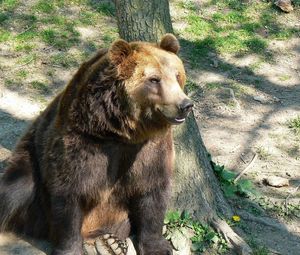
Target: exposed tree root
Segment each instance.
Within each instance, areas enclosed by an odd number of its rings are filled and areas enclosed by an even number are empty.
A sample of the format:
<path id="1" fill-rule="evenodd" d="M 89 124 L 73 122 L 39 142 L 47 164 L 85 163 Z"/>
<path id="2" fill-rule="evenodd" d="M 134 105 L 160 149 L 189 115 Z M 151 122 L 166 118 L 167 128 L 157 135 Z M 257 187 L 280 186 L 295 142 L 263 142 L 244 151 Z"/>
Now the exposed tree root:
<path id="1" fill-rule="evenodd" d="M 238 235 L 233 231 L 233 230 L 225 221 L 215 217 L 210 222 L 213 228 L 217 230 L 220 234 L 222 234 L 227 241 L 229 245 L 232 248 L 239 254 L 242 255 L 248 255 L 252 254 L 252 250 L 248 244 Z"/>

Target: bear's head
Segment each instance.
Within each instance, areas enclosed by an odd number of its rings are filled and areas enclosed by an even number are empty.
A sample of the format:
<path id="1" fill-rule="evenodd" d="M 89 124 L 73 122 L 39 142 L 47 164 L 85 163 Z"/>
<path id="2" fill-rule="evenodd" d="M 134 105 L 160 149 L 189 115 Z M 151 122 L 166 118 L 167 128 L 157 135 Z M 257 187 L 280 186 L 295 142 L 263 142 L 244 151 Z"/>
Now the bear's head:
<path id="1" fill-rule="evenodd" d="M 183 63 L 177 55 L 180 46 L 176 37 L 171 34 L 166 34 L 158 45 L 142 42 L 137 42 L 129 43 L 123 40 L 118 40 L 113 43 L 109 51 L 109 57 L 112 62 L 117 68 L 118 76 L 125 81 L 125 88 L 130 97 L 142 113 L 147 115 L 150 118 L 156 118 L 160 115 L 162 121 L 171 124 L 179 124 L 183 122 L 192 109 L 193 105 L 192 101 L 186 96 L 183 90 L 186 78 Z"/>
<path id="2" fill-rule="evenodd" d="M 76 129 L 94 136 L 105 137 L 116 137 L 136 142 L 145 140 L 165 131 L 173 124 L 179 124 L 183 122 L 193 107 L 193 103 L 185 94 L 183 90 L 186 78 L 183 63 L 177 55 L 179 48 L 179 42 L 172 34 L 166 34 L 158 44 L 154 44 L 143 42 L 133 42 L 129 43 L 123 40 L 116 40 L 108 50 L 101 50 L 94 58 L 83 64 L 66 89 L 60 107 L 65 110 L 72 125 Z M 62 113 L 62 117 L 67 115 Z"/>

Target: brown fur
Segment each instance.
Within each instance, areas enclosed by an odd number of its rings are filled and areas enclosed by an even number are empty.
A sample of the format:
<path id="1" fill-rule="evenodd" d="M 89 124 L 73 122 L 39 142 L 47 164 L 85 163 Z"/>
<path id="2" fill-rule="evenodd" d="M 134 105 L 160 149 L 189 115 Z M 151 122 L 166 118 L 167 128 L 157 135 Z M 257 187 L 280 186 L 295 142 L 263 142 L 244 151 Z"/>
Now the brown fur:
<path id="1" fill-rule="evenodd" d="M 101 50 L 91 59 L 83 64 L 67 86 L 34 122 L 20 141 L 0 182 L 0 230 L 9 230 L 37 237 L 49 238 L 54 246 L 53 254 L 82 254 L 82 240 L 102 233 L 113 233 L 122 238 L 134 233 L 137 237 L 137 250 L 139 254 L 171 254 L 170 247 L 161 235 L 163 220 L 172 172 L 173 150 L 171 123 L 185 117 L 190 107 L 182 110 L 180 105 L 189 101 L 182 91 L 185 80 L 183 65 L 175 54 L 180 48 L 175 36 L 167 35 L 159 45 L 137 42 L 129 44 L 122 40 L 116 41 L 109 50 Z M 155 247 L 151 246 L 152 241 Z"/>

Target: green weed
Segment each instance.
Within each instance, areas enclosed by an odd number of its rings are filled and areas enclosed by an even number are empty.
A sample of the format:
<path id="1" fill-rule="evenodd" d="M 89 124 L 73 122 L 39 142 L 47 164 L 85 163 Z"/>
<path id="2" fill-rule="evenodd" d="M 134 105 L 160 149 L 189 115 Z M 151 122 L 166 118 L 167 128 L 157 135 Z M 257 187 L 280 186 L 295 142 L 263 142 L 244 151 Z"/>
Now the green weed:
<path id="1" fill-rule="evenodd" d="M 181 213 L 177 211 L 171 211 L 166 214 L 164 222 L 167 228 L 165 235 L 167 240 L 171 240 L 176 233 L 176 231 L 180 231 L 184 235 L 186 236 L 185 232 L 192 232 L 191 238 L 192 244 L 192 252 L 203 252 L 208 248 L 213 246 L 216 247 L 219 253 L 224 253 L 227 249 L 227 244 L 223 237 L 208 226 L 201 224 L 200 222 L 193 219 L 188 212 L 184 211 Z"/>
<path id="2" fill-rule="evenodd" d="M 18 71 L 16 75 L 17 75 L 17 77 L 21 78 L 25 78 L 29 75 L 29 71 L 25 70 L 22 70 Z"/>
<path id="3" fill-rule="evenodd" d="M 199 87 L 196 83 L 189 79 L 188 79 L 185 86 L 185 89 L 188 94 L 192 92 L 197 90 L 198 88 L 199 90 Z"/>
<path id="4" fill-rule="evenodd" d="M 0 42 L 5 42 L 7 41 L 12 37 L 10 32 L 7 31 L 0 28 Z"/>
<path id="5" fill-rule="evenodd" d="M 256 152 L 261 160 L 268 160 L 271 156 L 271 155 L 264 147 L 260 146 L 256 148 Z"/>
<path id="6" fill-rule="evenodd" d="M 300 115 L 296 117 L 297 118 L 291 119 L 288 123 L 288 127 L 294 131 L 297 135 L 300 135 Z"/>
<path id="7" fill-rule="evenodd" d="M 279 78 L 280 81 L 286 81 L 290 79 L 292 77 L 290 75 L 284 74 L 285 75 L 281 75 Z"/>
<path id="8" fill-rule="evenodd" d="M 249 197 L 250 196 L 256 196 L 257 194 L 256 190 L 254 188 L 253 183 L 249 180 L 244 179 L 240 179 L 236 182 L 234 181 L 237 175 L 237 174 L 229 170 L 228 170 L 223 166 L 218 165 L 212 161 L 211 160 L 211 164 L 214 171 L 221 184 L 222 189 L 226 197 L 231 198 L 237 195 Z"/>

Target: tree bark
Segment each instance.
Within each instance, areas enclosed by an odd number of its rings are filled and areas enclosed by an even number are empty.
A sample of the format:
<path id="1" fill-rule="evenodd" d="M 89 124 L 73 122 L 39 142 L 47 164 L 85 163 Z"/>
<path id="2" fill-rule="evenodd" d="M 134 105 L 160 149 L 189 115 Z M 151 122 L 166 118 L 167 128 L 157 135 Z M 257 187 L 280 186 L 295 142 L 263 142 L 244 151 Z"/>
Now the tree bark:
<path id="1" fill-rule="evenodd" d="M 170 14 L 169 9 L 169 4 L 168 0 L 144 0 L 146 1 L 138 0 L 115 0 L 117 19 L 120 37 L 129 41 L 134 41 L 138 40 L 152 42 L 157 41 L 164 34 L 173 32 Z"/>
<path id="2" fill-rule="evenodd" d="M 232 213 L 231 209 L 223 195 L 218 182 L 214 174 L 194 116 L 191 114 L 187 119 L 185 123 L 174 128 L 174 138 L 176 157 L 173 189 L 172 200 L 170 204 L 170 209 L 179 210 L 185 210 L 192 214 L 203 223 L 209 224 L 217 230 L 222 233 L 231 246 L 240 254 L 251 254 L 251 249 L 243 239 L 237 235 L 227 223 L 217 215 L 221 215 L 231 219 Z M 115 0 L 118 25 L 120 37 L 128 41 L 144 41 L 157 42 L 165 33 L 173 31 L 171 21 L 169 10 L 169 4 L 167 0 Z"/>

